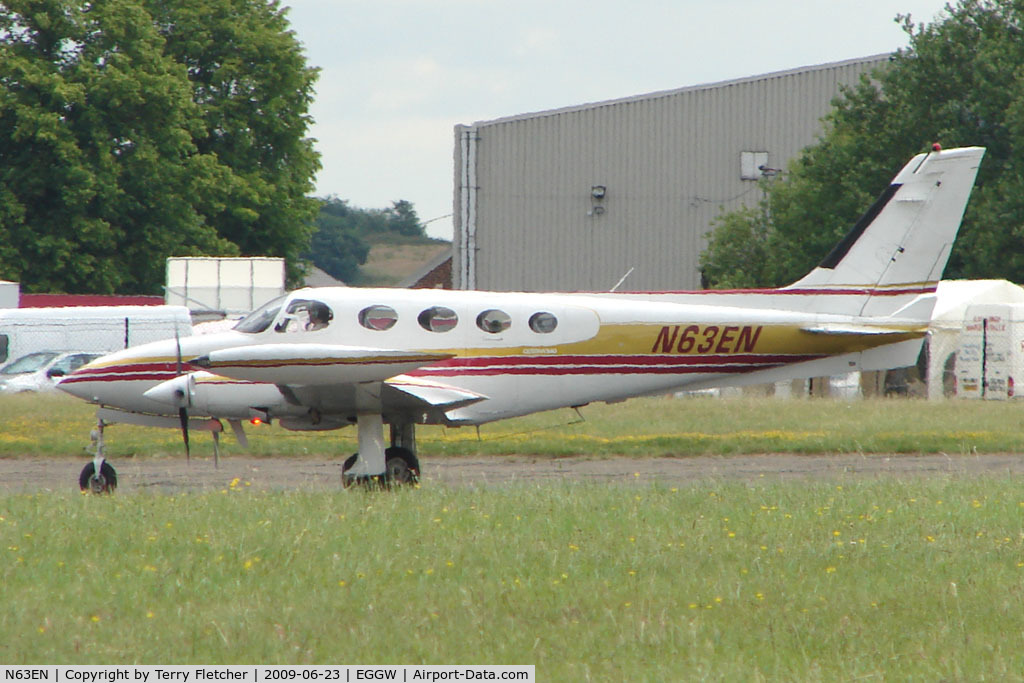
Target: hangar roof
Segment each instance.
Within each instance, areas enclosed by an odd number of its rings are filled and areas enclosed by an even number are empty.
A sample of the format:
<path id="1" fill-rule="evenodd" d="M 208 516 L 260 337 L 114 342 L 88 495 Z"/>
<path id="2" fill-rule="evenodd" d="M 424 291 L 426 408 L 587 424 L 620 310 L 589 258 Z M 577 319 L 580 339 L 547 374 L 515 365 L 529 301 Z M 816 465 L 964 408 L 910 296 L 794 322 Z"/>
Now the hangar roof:
<path id="1" fill-rule="evenodd" d="M 614 105 L 660 99 L 686 93 L 750 83 L 801 74 L 851 65 L 886 61 L 891 58 L 891 53 L 882 53 L 874 55 L 827 63 L 800 67 L 757 75 L 721 81 L 694 85 L 631 96 L 521 114 L 474 122 L 472 126 L 483 126 L 513 122 L 517 121 L 589 110 Z"/>

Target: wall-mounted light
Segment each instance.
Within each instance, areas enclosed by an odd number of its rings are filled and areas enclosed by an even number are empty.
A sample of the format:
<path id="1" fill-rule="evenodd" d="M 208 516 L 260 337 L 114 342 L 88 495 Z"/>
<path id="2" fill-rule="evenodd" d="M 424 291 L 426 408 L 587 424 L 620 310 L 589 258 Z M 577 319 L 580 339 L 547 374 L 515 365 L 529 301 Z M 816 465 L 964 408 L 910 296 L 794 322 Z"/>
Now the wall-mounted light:
<path id="1" fill-rule="evenodd" d="M 607 189 L 605 185 L 595 185 L 591 187 L 591 208 L 587 213 L 588 216 L 600 215 L 604 213 L 605 209 L 602 203 L 606 197 Z"/>

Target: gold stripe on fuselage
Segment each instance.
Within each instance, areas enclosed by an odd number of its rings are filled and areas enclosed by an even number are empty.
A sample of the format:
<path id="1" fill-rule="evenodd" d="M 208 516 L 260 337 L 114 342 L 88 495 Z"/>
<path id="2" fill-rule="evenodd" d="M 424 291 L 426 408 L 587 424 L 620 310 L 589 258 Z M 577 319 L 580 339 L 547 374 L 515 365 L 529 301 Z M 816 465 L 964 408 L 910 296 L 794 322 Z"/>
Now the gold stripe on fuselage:
<path id="1" fill-rule="evenodd" d="M 916 328 L 903 327 L 878 327 L 879 333 L 851 334 L 817 334 L 801 329 L 801 325 L 761 325 L 739 324 L 698 325 L 653 323 L 649 324 L 604 324 L 596 336 L 588 340 L 557 345 L 557 355 L 738 355 L 743 354 L 828 356 L 862 351 L 887 344 L 923 338 L 928 327 L 923 324 Z M 445 350 L 462 357 L 534 355 L 543 356 L 551 348 L 535 344 L 530 346 L 497 346 L 488 348 L 450 349 Z"/>

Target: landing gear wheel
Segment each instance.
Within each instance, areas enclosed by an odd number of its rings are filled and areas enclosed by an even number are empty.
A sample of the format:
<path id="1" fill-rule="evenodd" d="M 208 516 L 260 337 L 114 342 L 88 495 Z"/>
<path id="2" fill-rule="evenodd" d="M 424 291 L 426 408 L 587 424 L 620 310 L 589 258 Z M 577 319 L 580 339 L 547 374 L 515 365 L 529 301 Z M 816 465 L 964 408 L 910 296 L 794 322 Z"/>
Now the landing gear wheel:
<path id="1" fill-rule="evenodd" d="M 418 458 L 409 450 L 402 447 L 390 447 L 385 450 L 386 465 L 384 486 L 415 484 L 419 483 L 420 469 Z M 342 467 L 342 483 L 345 488 L 357 483 L 368 484 L 379 483 L 378 478 L 373 476 L 369 481 L 346 474 L 355 464 L 358 457 L 358 452 L 345 460 Z"/>
<path id="2" fill-rule="evenodd" d="M 418 484 L 420 475 L 420 468 L 418 460 L 411 451 L 403 447 L 392 447 L 385 450 L 386 466 L 386 478 L 389 484 L 395 485 Z"/>
<path id="3" fill-rule="evenodd" d="M 358 457 L 358 453 L 354 453 L 344 461 L 342 468 L 342 484 L 345 489 L 356 483 L 356 478 L 347 474 L 349 470 L 353 467 Z"/>
<path id="4" fill-rule="evenodd" d="M 90 491 L 96 494 L 113 493 L 117 486 L 117 476 L 113 467 L 105 461 L 101 465 L 99 477 L 95 475 L 95 464 L 91 461 L 82 469 L 79 479 L 79 483 L 81 491 Z"/>

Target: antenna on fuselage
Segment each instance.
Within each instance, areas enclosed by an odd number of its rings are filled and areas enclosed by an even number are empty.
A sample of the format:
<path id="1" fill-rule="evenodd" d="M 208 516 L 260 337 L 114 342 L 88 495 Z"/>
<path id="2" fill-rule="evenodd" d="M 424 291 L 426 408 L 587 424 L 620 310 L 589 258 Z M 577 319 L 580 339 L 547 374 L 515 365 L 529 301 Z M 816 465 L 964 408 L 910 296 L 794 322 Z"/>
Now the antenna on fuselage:
<path id="1" fill-rule="evenodd" d="M 623 283 L 631 274 L 635 269 L 635 267 L 630 267 L 628 270 L 609 291 L 613 294 Z"/>

